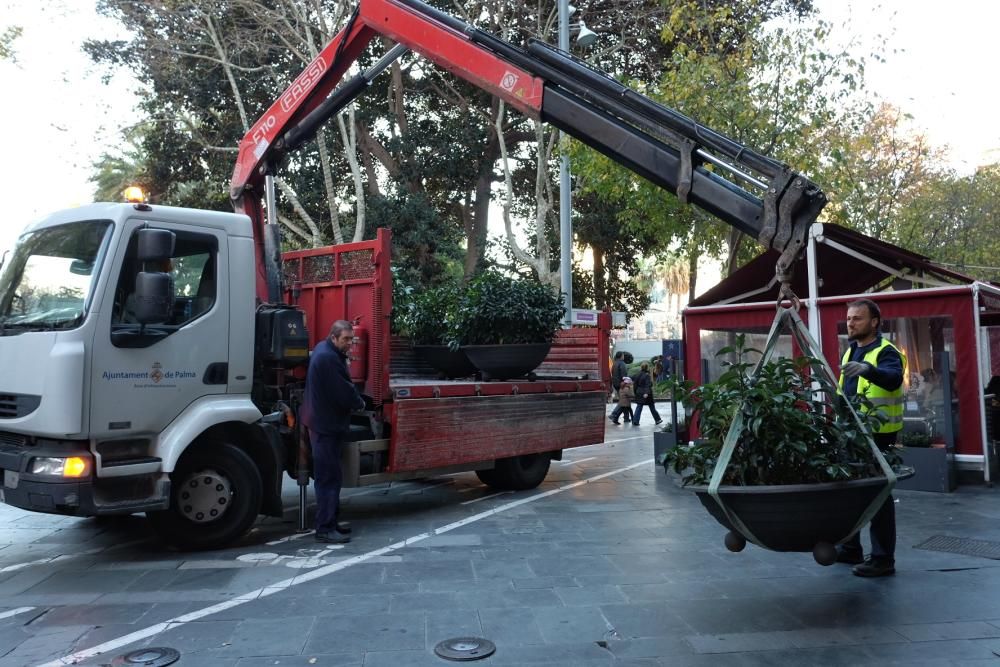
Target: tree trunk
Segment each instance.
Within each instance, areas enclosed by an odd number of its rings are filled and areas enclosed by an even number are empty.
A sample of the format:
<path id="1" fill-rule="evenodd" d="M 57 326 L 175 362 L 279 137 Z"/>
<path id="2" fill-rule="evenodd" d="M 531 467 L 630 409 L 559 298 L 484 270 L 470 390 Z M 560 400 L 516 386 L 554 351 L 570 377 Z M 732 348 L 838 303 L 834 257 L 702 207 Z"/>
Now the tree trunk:
<path id="1" fill-rule="evenodd" d="M 598 310 L 602 310 L 610 305 L 607 301 L 606 292 L 606 282 L 605 275 L 603 251 L 600 247 L 592 245 L 594 286 L 595 306 Z"/>
<path id="2" fill-rule="evenodd" d="M 472 205 L 472 213 L 466 225 L 467 239 L 467 249 L 464 267 L 464 279 L 469 280 L 479 269 L 482 265 L 485 254 L 490 197 L 493 179 L 492 168 L 492 163 L 488 162 L 482 173 L 480 173 L 475 185 L 475 200 Z"/>
<path id="3" fill-rule="evenodd" d="M 728 239 L 729 255 L 727 259 L 725 275 L 727 277 L 732 275 L 738 269 L 738 257 L 742 242 L 745 237 L 743 233 L 734 228 L 729 231 Z"/>
<path id="4" fill-rule="evenodd" d="M 689 288 L 688 293 L 689 301 L 694 301 L 698 274 L 698 260 L 700 256 L 700 253 L 696 251 L 692 251 L 689 256 L 688 270 L 689 280 Z"/>

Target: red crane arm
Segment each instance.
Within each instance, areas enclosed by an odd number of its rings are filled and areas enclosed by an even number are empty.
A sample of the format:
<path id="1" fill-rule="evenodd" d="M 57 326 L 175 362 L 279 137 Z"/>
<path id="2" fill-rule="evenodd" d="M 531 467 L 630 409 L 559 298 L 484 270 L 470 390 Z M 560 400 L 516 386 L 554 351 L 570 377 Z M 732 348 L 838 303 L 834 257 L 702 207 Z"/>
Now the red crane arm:
<path id="1" fill-rule="evenodd" d="M 507 103 L 534 118 L 540 115 L 544 82 L 471 41 L 460 31 L 394 0 L 360 0 L 356 15 L 346 28 L 336 35 L 249 130 L 240 143 L 238 156 L 231 180 L 230 194 L 237 212 L 245 213 L 251 218 L 257 249 L 257 295 L 262 302 L 269 302 L 264 241 L 265 212 L 262 204 L 264 171 L 283 135 L 309 114 L 333 91 L 347 70 L 376 35 L 382 35 L 402 45 L 484 90 L 504 99 Z"/>
<path id="2" fill-rule="evenodd" d="M 791 281 L 791 263 L 804 250 L 807 231 L 827 201 L 824 192 L 814 183 L 791 168 L 626 87 L 604 73 L 543 42 L 531 40 L 523 47 L 516 46 L 417 0 L 363 0 L 349 22 L 243 138 L 231 184 L 231 194 L 236 210 L 248 214 L 253 222 L 257 251 L 257 294 L 261 301 L 281 300 L 280 257 L 274 220 L 266 221 L 261 201 L 263 190 L 273 190 L 273 181 L 265 171 L 280 161 L 280 157 L 309 139 L 321 124 L 349 103 L 404 50 L 408 48 L 528 115 L 555 126 L 645 178 L 781 253 L 775 272 L 783 285 Z M 377 64 L 334 89 L 345 71 L 377 34 L 398 43 Z"/>

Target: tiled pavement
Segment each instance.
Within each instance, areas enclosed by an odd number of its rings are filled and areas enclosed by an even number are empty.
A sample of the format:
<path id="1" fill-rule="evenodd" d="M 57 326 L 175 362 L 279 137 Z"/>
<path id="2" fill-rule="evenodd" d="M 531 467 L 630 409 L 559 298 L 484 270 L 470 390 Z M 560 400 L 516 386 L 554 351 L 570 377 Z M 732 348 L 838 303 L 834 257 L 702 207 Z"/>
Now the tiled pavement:
<path id="1" fill-rule="evenodd" d="M 149 536 L 141 517 L 96 521 L 32 515 L 0 506 L 0 667 L 36 665 L 75 655 L 81 665 L 111 664 L 113 657 L 144 646 L 169 646 L 182 652 L 178 665 L 261 667 L 266 665 L 439 666 L 450 664 L 432 653 L 442 639 L 470 634 L 491 639 L 498 649 L 483 665 L 1000 665 L 1000 561 L 913 549 L 932 535 L 948 535 L 1000 542 L 1000 490 L 966 486 L 949 495 L 898 491 L 899 542 L 896 577 L 872 580 L 853 577 L 846 565 L 819 567 L 808 554 L 778 554 L 750 546 L 743 553 L 729 554 L 721 543 L 725 531 L 709 517 L 695 497 L 650 462 L 652 427 L 609 427 L 606 444 L 569 451 L 538 491 L 495 495 L 471 474 L 345 492 L 345 513 L 356 525 L 356 539 L 344 548 L 322 548 L 295 533 L 293 512 L 283 521 L 265 520 L 238 547 L 204 555 L 167 551 Z M 286 507 L 295 505 L 295 486 L 287 485 Z M 85 650 L 102 645 L 106 652 L 91 657 Z"/>

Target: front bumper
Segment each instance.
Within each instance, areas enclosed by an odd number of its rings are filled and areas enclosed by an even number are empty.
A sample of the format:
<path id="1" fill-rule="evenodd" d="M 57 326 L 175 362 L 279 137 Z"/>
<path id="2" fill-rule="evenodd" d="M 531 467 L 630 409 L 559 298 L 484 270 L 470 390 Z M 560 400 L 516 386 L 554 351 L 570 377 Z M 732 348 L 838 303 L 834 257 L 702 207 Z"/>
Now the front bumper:
<path id="1" fill-rule="evenodd" d="M 0 473 L 4 479 L 0 490 L 0 502 L 29 511 L 84 517 L 100 515 L 121 514 L 166 509 L 169 501 L 169 481 L 160 474 L 103 479 L 93 477 L 93 456 L 87 447 L 87 441 L 40 441 L 29 446 L 27 438 L 17 437 L 0 437 Z M 64 457 L 79 456 L 92 460 L 91 471 L 88 477 L 74 479 L 27 473 L 31 460 L 37 457 Z"/>

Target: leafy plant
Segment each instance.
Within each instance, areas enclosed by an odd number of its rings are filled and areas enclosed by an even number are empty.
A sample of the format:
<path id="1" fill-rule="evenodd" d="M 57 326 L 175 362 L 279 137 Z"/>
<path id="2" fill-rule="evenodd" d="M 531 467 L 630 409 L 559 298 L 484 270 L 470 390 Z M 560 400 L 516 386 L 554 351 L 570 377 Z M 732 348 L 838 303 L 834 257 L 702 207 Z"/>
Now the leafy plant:
<path id="1" fill-rule="evenodd" d="M 904 447 L 923 448 L 927 448 L 931 446 L 931 438 L 929 434 L 925 432 L 907 432 L 900 435 L 900 442 Z"/>
<path id="2" fill-rule="evenodd" d="M 828 482 L 881 476 L 882 472 L 871 452 L 864 429 L 877 429 L 879 418 L 875 411 L 861 412 L 863 425 L 859 426 L 850 414 L 843 396 L 822 371 L 822 362 L 814 357 L 782 358 L 766 363 L 755 377 L 751 377 L 754 364 L 748 360 L 748 354 L 760 352 L 745 346 L 744 336 L 737 336 L 735 345 L 719 351 L 718 356 L 732 355 L 732 360 L 723 362 L 725 371 L 717 381 L 698 386 L 685 382 L 675 384 L 675 394 L 697 417 L 701 437 L 693 446 L 673 448 L 667 455 L 665 463 L 683 475 L 684 484 L 708 484 L 720 455 L 724 439 L 738 411 L 742 411 L 743 427 L 723 479 L 725 485 L 772 485 Z M 901 462 L 897 453 L 884 452 L 890 466 Z"/>
<path id="3" fill-rule="evenodd" d="M 408 294 L 408 306 L 400 314 L 400 332 L 409 338 L 414 345 L 448 345 L 452 340 L 454 327 L 453 322 L 460 299 L 461 292 L 457 285 L 449 283 Z"/>
<path id="4" fill-rule="evenodd" d="M 535 281 L 509 277 L 496 271 L 487 271 L 470 281 L 451 322 L 451 335 L 456 343 L 462 345 L 545 343 L 552 341 L 563 320 L 564 307 L 561 298 L 554 290 Z"/>

